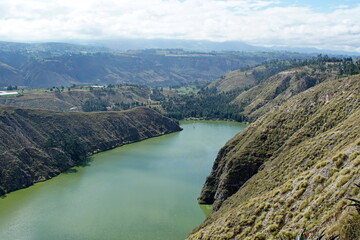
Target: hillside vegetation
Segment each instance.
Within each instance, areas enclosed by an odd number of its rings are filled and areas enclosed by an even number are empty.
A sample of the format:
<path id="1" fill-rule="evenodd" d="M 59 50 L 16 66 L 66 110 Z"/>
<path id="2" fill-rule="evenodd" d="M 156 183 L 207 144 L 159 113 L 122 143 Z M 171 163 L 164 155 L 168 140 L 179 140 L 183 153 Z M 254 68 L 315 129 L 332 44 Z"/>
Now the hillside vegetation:
<path id="1" fill-rule="evenodd" d="M 58 111 L 84 111 L 88 112 L 93 111 L 120 110 L 125 110 L 134 107 L 153 102 L 148 98 L 152 96 L 150 87 L 136 86 L 113 86 L 109 85 L 108 87 L 89 87 L 85 88 L 81 87 L 61 88 L 52 88 L 44 90 L 17 90 L 20 94 L 13 96 L 6 96 L 0 97 L 0 104 L 10 106 L 31 108 L 44 109 Z"/>
<path id="2" fill-rule="evenodd" d="M 249 53 L 231 52 L 221 53 L 187 52 L 180 49 L 163 49 L 116 52 L 106 49 L 96 47 L 57 43 L 29 44 L 0 42 L 0 87 L 5 87 L 13 85 L 29 88 L 44 88 L 76 85 L 86 85 L 97 84 L 101 85 L 136 84 L 151 86 L 183 86 L 191 83 L 203 86 L 207 84 L 212 80 L 221 76 L 229 71 L 258 64 L 273 59 L 291 59 L 295 57 L 305 58 L 310 56 L 290 53 Z"/>
<path id="3" fill-rule="evenodd" d="M 229 119 L 237 121 L 244 121 L 253 122 L 264 114 L 280 106 L 289 99 L 306 90 L 324 81 L 360 73 L 360 60 L 354 60 L 350 58 L 331 58 L 319 55 L 318 57 L 308 60 L 300 60 L 284 61 L 276 60 L 251 68 L 233 71 L 214 81 L 196 93 L 169 98 L 162 102 L 162 106 L 169 116 L 177 119 L 190 118 L 221 119 Z"/>
<path id="4" fill-rule="evenodd" d="M 359 217 L 354 207 L 348 207 L 349 201 L 344 197 L 359 198 L 359 191 L 355 184 L 360 182 L 360 74 L 338 79 L 329 79 L 297 95 L 286 99 L 278 108 L 271 108 L 246 129 L 228 142 L 219 152 L 210 175 L 207 179 L 199 199 L 201 203 L 213 204 L 215 212 L 187 238 L 190 239 L 277 239 L 281 236 L 291 238 L 305 226 L 313 236 L 326 228 L 326 236 L 340 235 L 341 239 L 356 239 L 360 236 L 359 229 Z M 296 72 L 289 79 L 289 84 L 296 76 Z"/>
<path id="5" fill-rule="evenodd" d="M 0 106 L 0 195 L 16 190 L 53 177 L 75 165 L 82 164 L 88 155 L 120 146 L 126 144 L 180 130 L 179 124 L 148 108 L 136 108 L 131 110 L 119 112 L 101 112 L 87 113 L 57 112 Z"/>

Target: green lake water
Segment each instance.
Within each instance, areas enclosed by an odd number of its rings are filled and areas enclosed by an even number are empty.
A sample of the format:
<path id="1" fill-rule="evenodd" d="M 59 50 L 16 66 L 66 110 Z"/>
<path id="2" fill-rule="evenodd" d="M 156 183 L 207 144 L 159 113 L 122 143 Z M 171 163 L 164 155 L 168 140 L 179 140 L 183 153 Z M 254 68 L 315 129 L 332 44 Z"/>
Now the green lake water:
<path id="1" fill-rule="evenodd" d="M 190 231 L 205 219 L 204 213 L 196 201 L 206 177 L 210 172 L 214 160 L 218 151 L 230 138 L 243 129 L 244 125 L 238 123 L 218 121 L 182 121 L 181 126 L 183 131 L 159 137 L 128 145 L 92 156 L 90 166 L 77 168 L 45 182 L 8 194 L 4 199 L 0 199 L 0 240 L 7 240 L 153 240 L 179 240 L 184 239 Z"/>

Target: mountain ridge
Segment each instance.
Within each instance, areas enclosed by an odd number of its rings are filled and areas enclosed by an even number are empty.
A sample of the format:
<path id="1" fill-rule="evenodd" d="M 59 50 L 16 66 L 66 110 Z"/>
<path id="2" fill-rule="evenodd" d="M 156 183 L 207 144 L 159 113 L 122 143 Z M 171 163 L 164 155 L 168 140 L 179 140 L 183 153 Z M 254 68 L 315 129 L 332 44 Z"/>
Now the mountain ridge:
<path id="1" fill-rule="evenodd" d="M 230 71 L 259 64 L 263 62 L 275 59 L 307 59 L 314 55 L 285 52 L 251 52 L 221 51 L 217 52 L 201 51 L 187 51 L 180 49 L 164 49 L 164 45 L 161 49 L 130 50 L 124 52 L 101 47 L 63 43 L 22 43 L 0 42 L 0 64 L 6 64 L 12 67 L 19 73 L 16 78 L 8 75 L 5 80 L 0 67 L 0 87 L 6 87 L 10 85 L 15 85 L 30 88 L 47 88 L 55 86 L 87 85 L 96 84 L 102 85 L 113 84 L 138 84 L 156 86 L 178 86 L 194 84 L 199 85 L 204 85 Z"/>
<path id="2" fill-rule="evenodd" d="M 310 88 L 284 103 L 278 108 L 268 112 L 231 140 L 221 149 L 214 164 L 212 172 L 205 182 L 200 198 L 200 203 L 214 203 L 215 212 L 190 234 L 188 239 L 273 239 L 282 235 L 290 238 L 305 225 L 313 235 L 325 226 L 327 235 L 344 234 L 338 224 L 339 219 L 348 223 L 351 219 L 347 214 L 354 211 L 346 208 L 346 201 L 343 197 L 360 195 L 352 185 L 358 181 L 359 172 L 360 116 L 360 75 L 326 81 Z M 321 189 L 327 189 L 324 194 Z M 329 202 L 324 205 L 324 199 Z M 284 205 L 284 212 L 280 209 Z M 337 217 L 328 218 L 333 215 Z"/>
<path id="3" fill-rule="evenodd" d="M 97 152 L 114 148 L 129 143 L 181 130 L 177 123 L 148 108 L 142 107 L 120 112 L 100 112 L 86 113 L 60 112 L 0 106 L 0 133 L 1 137 L 0 144 L 1 153 L 0 162 L 0 195 L 22 188 L 27 187 L 37 182 L 51 178 L 76 165 L 82 164 L 86 157 Z"/>

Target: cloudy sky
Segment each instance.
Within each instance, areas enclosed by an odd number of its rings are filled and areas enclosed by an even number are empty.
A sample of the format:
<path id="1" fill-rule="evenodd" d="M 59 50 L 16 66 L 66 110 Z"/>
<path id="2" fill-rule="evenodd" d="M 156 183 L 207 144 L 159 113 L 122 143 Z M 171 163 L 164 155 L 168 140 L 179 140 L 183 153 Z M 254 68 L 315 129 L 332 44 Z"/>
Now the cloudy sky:
<path id="1" fill-rule="evenodd" d="M 360 52 L 360 0 L 269 0 L 115 0 L 0 0 L 0 41 L 62 41 L 74 39 L 152 38 L 183 39 L 221 41 L 243 41 L 253 45 L 266 46 L 282 46 L 315 47 L 325 49 L 355 51 Z"/>

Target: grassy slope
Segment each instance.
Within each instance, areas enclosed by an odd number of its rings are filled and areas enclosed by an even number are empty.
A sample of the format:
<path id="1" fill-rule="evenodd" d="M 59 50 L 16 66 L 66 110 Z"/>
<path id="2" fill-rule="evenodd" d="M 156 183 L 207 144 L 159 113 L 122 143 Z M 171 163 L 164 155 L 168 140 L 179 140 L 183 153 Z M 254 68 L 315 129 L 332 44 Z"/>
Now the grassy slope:
<path id="1" fill-rule="evenodd" d="M 255 85 L 256 83 L 254 76 L 252 75 L 252 71 L 255 70 L 260 70 L 262 69 L 261 65 L 260 67 L 256 67 L 246 71 L 236 70 L 228 73 L 222 77 L 214 81 L 207 86 L 207 88 L 216 88 L 217 92 L 221 92 L 242 91 Z"/>
<path id="2" fill-rule="evenodd" d="M 180 130 L 178 124 L 171 120 L 148 108 L 141 108 L 120 112 L 102 112 L 86 113 L 56 112 L 41 110 L 35 110 L 7 107 L 0 107 L 0 195 L 21 188 L 26 187 L 36 182 L 46 180 L 79 163 L 89 154 L 110 149 L 121 145 Z"/>
<path id="3" fill-rule="evenodd" d="M 276 108 L 292 97 L 324 81 L 329 79 L 332 75 L 328 73 L 321 72 L 318 70 L 314 71 L 312 67 L 302 67 L 286 70 L 274 75 L 262 81 L 257 85 L 247 91 L 241 92 L 231 103 L 240 107 L 239 108 L 243 109 L 242 113 L 252 121 L 257 119 L 264 114 L 273 109 Z"/>
<path id="4" fill-rule="evenodd" d="M 344 196 L 359 196 L 353 184 L 359 182 L 360 146 L 360 100 L 360 75 L 347 78 L 326 82 L 312 88 L 288 101 L 279 108 L 268 113 L 251 125 L 244 131 L 230 140 L 220 152 L 214 166 L 213 171 L 204 187 L 202 195 L 203 200 L 211 201 L 214 197 L 220 203 L 232 194 L 229 190 L 236 193 L 224 202 L 219 210 L 211 216 L 189 236 L 189 239 L 243 239 L 247 237 L 252 240 L 257 234 L 259 239 L 279 237 L 279 234 L 290 235 L 291 231 L 297 231 L 305 226 L 313 231 L 321 227 L 325 227 L 330 231 L 342 231 L 336 226 L 340 218 L 343 223 L 349 219 L 346 214 L 352 209 L 346 208 Z M 258 173 L 247 181 L 246 177 L 253 167 L 257 168 L 262 162 L 266 162 Z M 237 192 L 233 190 L 245 183 Z"/>
<path id="5" fill-rule="evenodd" d="M 243 71 L 233 71 L 216 80 L 207 86 L 207 89 L 221 93 L 234 93 L 238 92 L 238 95 L 230 102 L 231 108 L 238 108 L 238 113 L 247 119 L 252 122 L 259 118 L 266 113 L 277 108 L 286 101 L 309 88 L 329 79 L 334 79 L 336 75 L 336 71 L 328 71 L 321 69 L 318 65 L 309 63 L 307 66 L 292 66 L 289 61 L 282 68 L 276 69 L 277 64 L 271 65 L 263 65 Z"/>
<path id="6" fill-rule="evenodd" d="M 9 106 L 20 107 L 44 109 L 58 111 L 82 111 L 82 105 L 87 101 L 103 101 L 107 103 L 111 106 L 117 103 L 123 103 L 127 104 L 136 102 L 141 103 L 147 103 L 150 92 L 150 88 L 145 88 L 129 86 L 123 86 L 123 87 L 104 90 L 98 89 L 93 91 L 73 89 L 69 92 L 66 88 L 63 92 L 37 91 L 39 92 L 26 93 L 22 96 L 4 97 L 0 97 L 0 104 Z"/>

